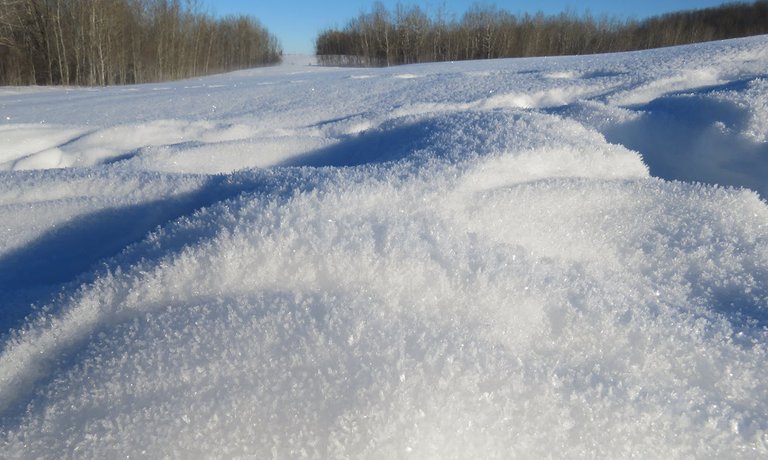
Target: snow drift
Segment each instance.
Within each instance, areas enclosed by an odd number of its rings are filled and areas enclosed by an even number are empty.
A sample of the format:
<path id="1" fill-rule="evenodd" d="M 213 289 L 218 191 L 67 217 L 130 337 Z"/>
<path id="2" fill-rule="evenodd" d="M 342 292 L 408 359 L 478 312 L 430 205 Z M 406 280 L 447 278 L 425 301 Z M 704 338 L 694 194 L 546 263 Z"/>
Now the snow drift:
<path id="1" fill-rule="evenodd" d="M 0 232 L 0 294 L 4 335 L 0 366 L 1 453 L 8 457 L 228 457 L 315 458 L 704 457 L 762 457 L 768 453 L 768 207 L 765 200 L 768 37 L 761 37 L 654 51 L 601 56 L 446 63 L 383 69 L 336 69 L 289 65 L 166 84 L 110 88 L 5 88 L 0 95 Z"/>

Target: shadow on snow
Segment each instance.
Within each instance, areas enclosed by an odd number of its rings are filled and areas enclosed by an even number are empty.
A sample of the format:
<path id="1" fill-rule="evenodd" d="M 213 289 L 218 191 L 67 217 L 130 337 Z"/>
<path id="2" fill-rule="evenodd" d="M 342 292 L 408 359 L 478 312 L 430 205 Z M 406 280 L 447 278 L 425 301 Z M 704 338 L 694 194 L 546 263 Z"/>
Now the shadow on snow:
<path id="1" fill-rule="evenodd" d="M 709 93 L 727 90 L 744 90 L 750 81 L 742 81 L 695 92 L 663 96 L 646 104 L 631 108 L 642 112 L 635 120 L 605 128 L 603 134 L 609 142 L 616 143 L 641 153 L 653 176 L 669 180 L 693 181 L 726 186 L 746 187 L 758 192 L 765 201 L 768 197 L 768 143 L 752 140 L 742 134 L 746 130 L 749 119 L 748 112 L 736 103 L 709 97 Z"/>

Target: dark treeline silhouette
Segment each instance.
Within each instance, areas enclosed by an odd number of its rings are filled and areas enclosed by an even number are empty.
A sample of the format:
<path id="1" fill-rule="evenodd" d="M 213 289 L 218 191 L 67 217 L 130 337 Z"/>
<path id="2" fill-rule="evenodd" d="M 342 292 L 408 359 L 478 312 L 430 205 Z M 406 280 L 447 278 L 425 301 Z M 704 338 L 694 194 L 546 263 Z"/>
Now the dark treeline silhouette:
<path id="1" fill-rule="evenodd" d="M 611 19 L 565 13 L 555 16 L 546 16 L 542 14 L 517 16 L 492 6 L 475 5 L 458 20 L 448 20 L 442 12 L 430 16 L 417 6 L 398 6 L 391 12 L 378 1 L 370 12 L 361 14 L 347 23 L 343 30 L 325 30 L 316 38 L 316 53 L 320 64 L 331 65 L 384 66 L 409 63 L 513 57 L 591 54 L 654 48 L 768 33 L 768 0 L 751 3 L 728 4 L 721 7 L 667 14 L 642 21 Z"/>
<path id="2" fill-rule="evenodd" d="M 200 12 L 196 0 L 0 0 L 0 85 L 52 84 L 77 85 L 102 85 L 136 83 L 176 79 L 279 62 L 283 53 L 278 42 L 256 19 L 244 16 L 217 19 Z"/>

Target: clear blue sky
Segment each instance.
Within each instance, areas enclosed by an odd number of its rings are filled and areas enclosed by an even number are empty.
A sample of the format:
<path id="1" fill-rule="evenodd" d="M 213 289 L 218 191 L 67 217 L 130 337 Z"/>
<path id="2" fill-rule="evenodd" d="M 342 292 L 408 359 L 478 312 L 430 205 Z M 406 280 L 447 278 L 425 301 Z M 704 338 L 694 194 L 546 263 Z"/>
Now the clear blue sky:
<path id="1" fill-rule="evenodd" d="M 375 0 L 199 0 L 202 8 L 217 16 L 232 14 L 243 14 L 256 17 L 267 29 L 278 37 L 286 54 L 313 54 L 315 38 L 321 30 L 331 27 L 341 27 L 362 11 L 369 11 Z M 492 2 L 472 0 L 434 0 L 421 2 L 402 0 L 382 0 L 382 4 L 392 11 L 397 3 L 405 5 L 418 5 L 428 13 L 442 8 L 450 14 L 454 14 L 457 18 L 473 4 L 494 5 L 515 14 L 541 11 L 547 14 L 555 14 L 568 10 L 580 14 L 587 11 L 597 16 L 605 14 L 612 17 L 641 19 L 650 16 L 673 11 L 717 6 L 725 2 L 721 0 L 567 0 L 521 0 Z"/>

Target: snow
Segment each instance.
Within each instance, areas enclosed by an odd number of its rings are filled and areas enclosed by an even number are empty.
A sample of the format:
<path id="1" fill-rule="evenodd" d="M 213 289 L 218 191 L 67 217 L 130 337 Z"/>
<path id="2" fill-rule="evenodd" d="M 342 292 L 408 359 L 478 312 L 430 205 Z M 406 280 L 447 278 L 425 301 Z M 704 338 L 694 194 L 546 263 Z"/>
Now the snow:
<path id="1" fill-rule="evenodd" d="M 295 55 L 285 65 L 170 83 L 104 88 L 3 88 L 0 92 L 0 319 L 0 456 L 9 458 L 214 457 L 301 458 L 628 458 L 762 458 L 768 455 L 768 153 L 768 36 L 616 55 L 441 63 L 382 69 L 324 68 Z"/>

